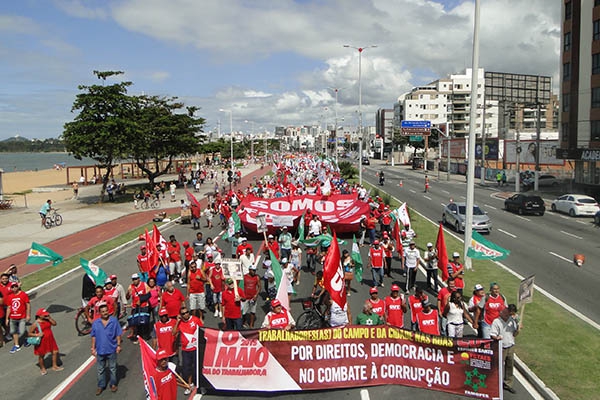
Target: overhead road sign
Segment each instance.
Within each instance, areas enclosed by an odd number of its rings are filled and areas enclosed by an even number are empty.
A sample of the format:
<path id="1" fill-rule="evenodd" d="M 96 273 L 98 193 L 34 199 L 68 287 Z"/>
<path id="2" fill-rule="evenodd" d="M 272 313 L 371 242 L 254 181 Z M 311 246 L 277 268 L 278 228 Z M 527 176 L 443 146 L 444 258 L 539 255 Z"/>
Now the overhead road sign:
<path id="1" fill-rule="evenodd" d="M 429 136 L 431 133 L 431 121 L 423 121 L 425 120 L 418 121 L 414 121 L 402 120 L 401 123 L 401 135 L 406 136 L 416 135 Z"/>

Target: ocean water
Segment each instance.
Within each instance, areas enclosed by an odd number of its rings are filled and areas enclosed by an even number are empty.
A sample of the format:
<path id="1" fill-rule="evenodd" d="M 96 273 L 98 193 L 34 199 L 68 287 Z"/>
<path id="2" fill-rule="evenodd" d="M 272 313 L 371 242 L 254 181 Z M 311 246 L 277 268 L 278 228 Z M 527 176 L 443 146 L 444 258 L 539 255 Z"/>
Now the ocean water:
<path id="1" fill-rule="evenodd" d="M 67 153 L 0 153 L 0 168 L 6 172 L 25 171 L 51 169 L 57 164 L 64 163 L 65 166 L 89 166 L 97 164 L 93 159 L 84 158 L 80 161 Z"/>

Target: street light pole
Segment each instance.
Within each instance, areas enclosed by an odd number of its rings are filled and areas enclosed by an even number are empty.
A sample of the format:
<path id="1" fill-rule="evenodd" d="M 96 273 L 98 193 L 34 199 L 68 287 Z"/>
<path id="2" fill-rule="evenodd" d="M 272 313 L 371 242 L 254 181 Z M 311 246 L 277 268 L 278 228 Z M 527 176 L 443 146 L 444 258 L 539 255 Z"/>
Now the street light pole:
<path id="1" fill-rule="evenodd" d="M 233 150 L 233 131 L 232 114 L 232 110 L 230 109 L 221 109 L 218 111 L 224 112 L 228 112 L 230 117 L 230 147 L 231 167 L 231 171 L 235 170 L 234 169 Z"/>
<path id="2" fill-rule="evenodd" d="M 338 93 L 340 89 L 340 88 L 329 87 L 329 89 L 334 90 L 335 94 L 335 124 L 334 128 L 335 134 L 335 158 L 336 166 L 338 163 L 338 149 L 337 151 L 338 143 L 338 136 L 337 132 L 338 126 Z"/>
<path id="3" fill-rule="evenodd" d="M 251 158 L 253 163 L 254 161 L 254 121 L 245 120 L 245 123 L 251 123 L 251 137 L 250 135 L 251 141 Z"/>
<path id="4" fill-rule="evenodd" d="M 359 184 L 363 185 L 362 184 L 362 159 L 363 145 L 364 137 L 362 127 L 362 114 L 361 110 L 362 106 L 362 98 L 361 75 L 362 53 L 365 49 L 370 48 L 376 48 L 378 45 L 372 45 L 365 47 L 356 47 L 347 44 L 342 47 L 357 49 L 359 53 L 358 83 L 359 91 L 358 97 L 359 101 L 358 107 L 359 119 L 359 145 L 358 170 L 359 168 Z"/>

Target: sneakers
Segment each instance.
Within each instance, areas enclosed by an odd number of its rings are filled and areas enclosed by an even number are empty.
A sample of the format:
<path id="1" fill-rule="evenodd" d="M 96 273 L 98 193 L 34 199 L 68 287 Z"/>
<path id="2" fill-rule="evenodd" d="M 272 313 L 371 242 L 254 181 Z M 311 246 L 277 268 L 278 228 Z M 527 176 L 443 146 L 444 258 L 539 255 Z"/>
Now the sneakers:
<path id="1" fill-rule="evenodd" d="M 10 351 L 10 354 L 13 354 L 21 350 L 21 347 L 17 345 L 14 345 Z"/>
<path id="2" fill-rule="evenodd" d="M 193 383 L 191 384 L 190 384 L 188 388 L 185 389 L 184 394 L 184 395 L 188 395 L 191 394 L 191 393 L 194 389 L 195 385 Z"/>
<path id="3" fill-rule="evenodd" d="M 186 288 L 187 286 L 187 284 L 185 283 L 181 283 L 180 287 L 181 285 L 181 288 Z"/>
<path id="4" fill-rule="evenodd" d="M 219 315 L 219 311 L 216 309 L 215 308 L 214 317 L 218 317 Z"/>
<path id="5" fill-rule="evenodd" d="M 218 313 L 218 317 L 221 318 L 223 317 L 222 313 L 220 310 Z"/>

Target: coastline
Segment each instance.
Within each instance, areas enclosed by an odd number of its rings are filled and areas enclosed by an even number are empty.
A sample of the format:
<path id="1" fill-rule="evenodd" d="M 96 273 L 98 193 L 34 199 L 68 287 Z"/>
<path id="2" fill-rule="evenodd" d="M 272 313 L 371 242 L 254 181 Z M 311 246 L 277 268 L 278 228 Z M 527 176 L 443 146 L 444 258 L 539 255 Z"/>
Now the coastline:
<path id="1" fill-rule="evenodd" d="M 63 186 L 67 189 L 66 180 L 66 169 L 57 170 L 53 168 L 36 171 L 23 171 L 9 172 L 5 171 L 2 175 L 3 189 L 5 195 L 26 192 L 34 188 L 48 186 Z"/>

